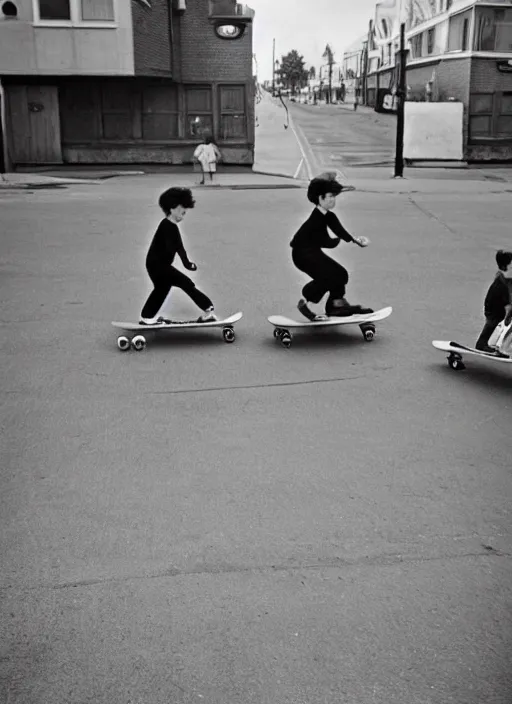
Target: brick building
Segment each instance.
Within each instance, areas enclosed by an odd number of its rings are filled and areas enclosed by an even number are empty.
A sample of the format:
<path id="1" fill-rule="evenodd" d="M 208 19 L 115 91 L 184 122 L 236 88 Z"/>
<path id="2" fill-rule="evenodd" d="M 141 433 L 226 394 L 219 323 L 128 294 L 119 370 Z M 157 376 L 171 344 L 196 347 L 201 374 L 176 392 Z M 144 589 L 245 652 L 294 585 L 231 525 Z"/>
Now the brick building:
<path id="1" fill-rule="evenodd" d="M 464 158 L 469 161 L 503 160 L 512 161 L 512 0 L 408 0 L 402 0 L 402 14 L 398 3 L 387 0 L 378 4 L 369 37 L 366 96 L 368 104 L 376 106 L 383 90 L 395 91 L 397 75 L 395 68 L 400 19 L 406 22 L 406 37 L 408 50 L 406 81 L 408 89 L 408 100 L 459 101 L 464 104 L 464 123 L 463 132 Z"/>
<path id="2" fill-rule="evenodd" d="M 195 148 L 204 135 L 211 135 L 220 147 L 226 163 L 252 164 L 254 151 L 254 83 L 252 67 L 252 10 L 232 0 L 9 0 L 0 2 L 0 75 L 4 152 L 9 165 L 136 163 L 189 163 Z"/>

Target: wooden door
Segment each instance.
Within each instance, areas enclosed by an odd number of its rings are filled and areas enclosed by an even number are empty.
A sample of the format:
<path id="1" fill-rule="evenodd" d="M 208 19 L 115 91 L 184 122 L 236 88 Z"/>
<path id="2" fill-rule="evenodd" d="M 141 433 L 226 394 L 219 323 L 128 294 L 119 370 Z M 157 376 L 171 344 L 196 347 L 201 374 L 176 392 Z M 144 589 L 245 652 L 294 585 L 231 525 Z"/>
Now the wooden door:
<path id="1" fill-rule="evenodd" d="M 33 85 L 12 85 L 7 87 L 9 121 L 8 128 L 9 144 L 11 159 L 14 164 L 62 164 L 60 124 L 58 90 L 57 86 Z"/>

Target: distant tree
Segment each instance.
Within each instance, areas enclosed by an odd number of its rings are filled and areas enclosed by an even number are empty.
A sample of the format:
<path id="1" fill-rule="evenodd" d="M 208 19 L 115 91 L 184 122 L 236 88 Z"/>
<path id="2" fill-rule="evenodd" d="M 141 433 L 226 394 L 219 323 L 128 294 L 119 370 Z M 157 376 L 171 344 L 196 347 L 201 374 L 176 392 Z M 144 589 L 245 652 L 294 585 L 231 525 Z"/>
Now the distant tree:
<path id="1" fill-rule="evenodd" d="M 332 92 L 332 84 L 333 66 L 336 62 L 334 60 L 334 54 L 329 44 L 327 44 L 325 49 L 323 55 L 328 67 L 328 83 L 329 87 L 328 96 L 328 102 L 332 101 L 331 100 Z"/>
<path id="2" fill-rule="evenodd" d="M 311 80 L 315 80 L 316 78 L 316 70 L 314 66 L 311 66 L 309 70 L 309 73 L 308 78 Z"/>
<path id="3" fill-rule="evenodd" d="M 292 50 L 286 55 L 282 56 L 281 62 L 277 72 L 284 87 L 290 90 L 293 95 L 298 88 L 303 87 L 307 82 L 308 76 L 308 72 L 305 67 L 304 58 L 296 50 Z"/>

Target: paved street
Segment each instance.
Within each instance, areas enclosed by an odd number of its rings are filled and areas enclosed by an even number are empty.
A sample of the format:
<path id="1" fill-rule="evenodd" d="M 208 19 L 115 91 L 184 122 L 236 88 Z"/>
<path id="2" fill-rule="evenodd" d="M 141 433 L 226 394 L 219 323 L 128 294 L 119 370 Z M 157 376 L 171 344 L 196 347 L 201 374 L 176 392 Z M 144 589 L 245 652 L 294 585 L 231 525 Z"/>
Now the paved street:
<path id="1" fill-rule="evenodd" d="M 143 256 L 160 215 L 155 205 L 159 192 L 179 178 L 161 173 L 36 191 L 0 191 L 2 298 L 2 447 L 0 483 L 1 624 L 0 700 L 1 704 L 510 704 L 512 688 L 511 367 L 470 359 L 465 372 L 453 372 L 431 344 L 434 338 L 473 343 L 480 328 L 483 295 L 494 274 L 494 251 L 510 244 L 511 204 L 506 182 L 466 193 L 456 181 L 433 193 L 392 193 L 369 189 L 342 195 L 337 211 L 349 230 L 372 238 L 368 250 L 344 245 L 332 253 L 350 269 L 349 299 L 373 306 L 393 305 L 394 312 L 369 345 L 356 328 L 297 335 L 289 352 L 274 342 L 267 314 L 292 314 L 305 278 L 291 266 L 289 240 L 310 209 L 303 189 L 196 190 L 197 208 L 188 214 L 182 228 L 199 286 L 213 298 L 220 313 L 245 312 L 234 345 L 225 345 L 218 331 L 182 332 L 151 342 L 143 353 L 119 353 L 110 320 L 135 318 L 148 291 Z M 172 313 L 188 316 L 196 311 L 178 292 Z"/>
<path id="2" fill-rule="evenodd" d="M 291 111 L 297 128 L 310 144 L 312 153 L 310 157 L 317 167 L 314 171 L 324 168 L 336 169 L 369 164 L 392 163 L 394 159 L 396 131 L 396 116 L 378 113 L 363 106 L 354 111 L 353 104 L 327 105 L 311 105 L 291 103 Z"/>

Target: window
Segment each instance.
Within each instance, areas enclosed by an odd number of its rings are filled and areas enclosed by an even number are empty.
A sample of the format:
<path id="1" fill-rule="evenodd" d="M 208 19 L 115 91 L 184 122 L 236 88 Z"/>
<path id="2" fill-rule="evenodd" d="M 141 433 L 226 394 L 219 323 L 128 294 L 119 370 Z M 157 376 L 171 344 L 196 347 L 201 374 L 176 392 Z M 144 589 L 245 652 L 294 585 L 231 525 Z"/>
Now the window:
<path id="1" fill-rule="evenodd" d="M 130 140 L 134 138 L 133 101 L 133 93 L 130 83 L 120 82 L 118 83 L 104 83 L 102 86 L 102 99 L 101 103 L 102 107 L 103 138 L 107 140 Z"/>
<path id="2" fill-rule="evenodd" d="M 81 21 L 112 21 L 115 19 L 114 14 L 113 0 L 81 0 L 80 4 L 81 16 Z"/>
<path id="3" fill-rule="evenodd" d="M 423 45 L 423 32 L 412 37 L 410 42 L 411 50 L 411 58 L 418 58 L 422 56 L 423 52 L 422 53 Z"/>
<path id="4" fill-rule="evenodd" d="M 475 140 L 484 138 L 489 139 L 507 139 L 512 140 L 512 92 L 506 92 L 502 93 L 472 94 L 470 102 L 470 139 Z"/>
<path id="5" fill-rule="evenodd" d="M 245 93 L 245 86 L 220 86 L 220 108 L 221 112 L 220 131 L 220 138 L 223 140 L 236 139 L 244 139 L 246 135 Z"/>
<path id="6" fill-rule="evenodd" d="M 435 33 L 436 31 L 434 26 L 427 31 L 427 54 L 430 55 L 435 53 L 435 37 L 436 35 Z"/>
<path id="7" fill-rule="evenodd" d="M 512 9 L 498 9 L 490 7 L 476 7 L 476 21 L 474 45 L 474 51 L 506 53 L 512 52 Z"/>
<path id="8" fill-rule="evenodd" d="M 496 136 L 500 138 L 507 138 L 512 139 L 512 92 L 499 94 L 499 110 L 496 122 Z"/>
<path id="9" fill-rule="evenodd" d="M 99 97 L 99 93 L 95 84 L 91 82 L 77 82 L 63 82 L 59 88 L 59 99 L 60 117 L 62 140 L 66 142 L 80 142 L 98 140 L 101 136 L 101 127 Z"/>
<path id="10" fill-rule="evenodd" d="M 172 139 L 178 138 L 178 112 L 177 95 L 176 86 L 146 86 L 143 91 L 142 102 L 142 135 L 144 140 L 164 141 Z"/>
<path id="11" fill-rule="evenodd" d="M 46 24 L 81 25 L 85 24 L 94 27 L 99 25 L 104 26 L 110 26 L 115 21 L 114 0 L 33 0 L 35 21 Z"/>
<path id="12" fill-rule="evenodd" d="M 39 18 L 42 20 L 71 20 L 71 13 L 70 0 L 39 0 Z"/>
<path id="13" fill-rule="evenodd" d="M 471 11 L 451 16 L 449 20 L 448 45 L 448 52 L 457 51 L 467 51 L 469 48 L 469 36 L 471 17 Z"/>
<path id="14" fill-rule="evenodd" d="M 470 137 L 490 137 L 492 130 L 493 102 L 493 93 L 486 94 L 472 94 L 470 100 Z"/>
<path id="15" fill-rule="evenodd" d="M 186 127 L 186 135 L 188 138 L 201 139 L 206 135 L 213 136 L 212 102 L 211 87 L 206 87 L 202 88 L 198 87 L 186 87 L 186 110 L 187 114 Z"/>

